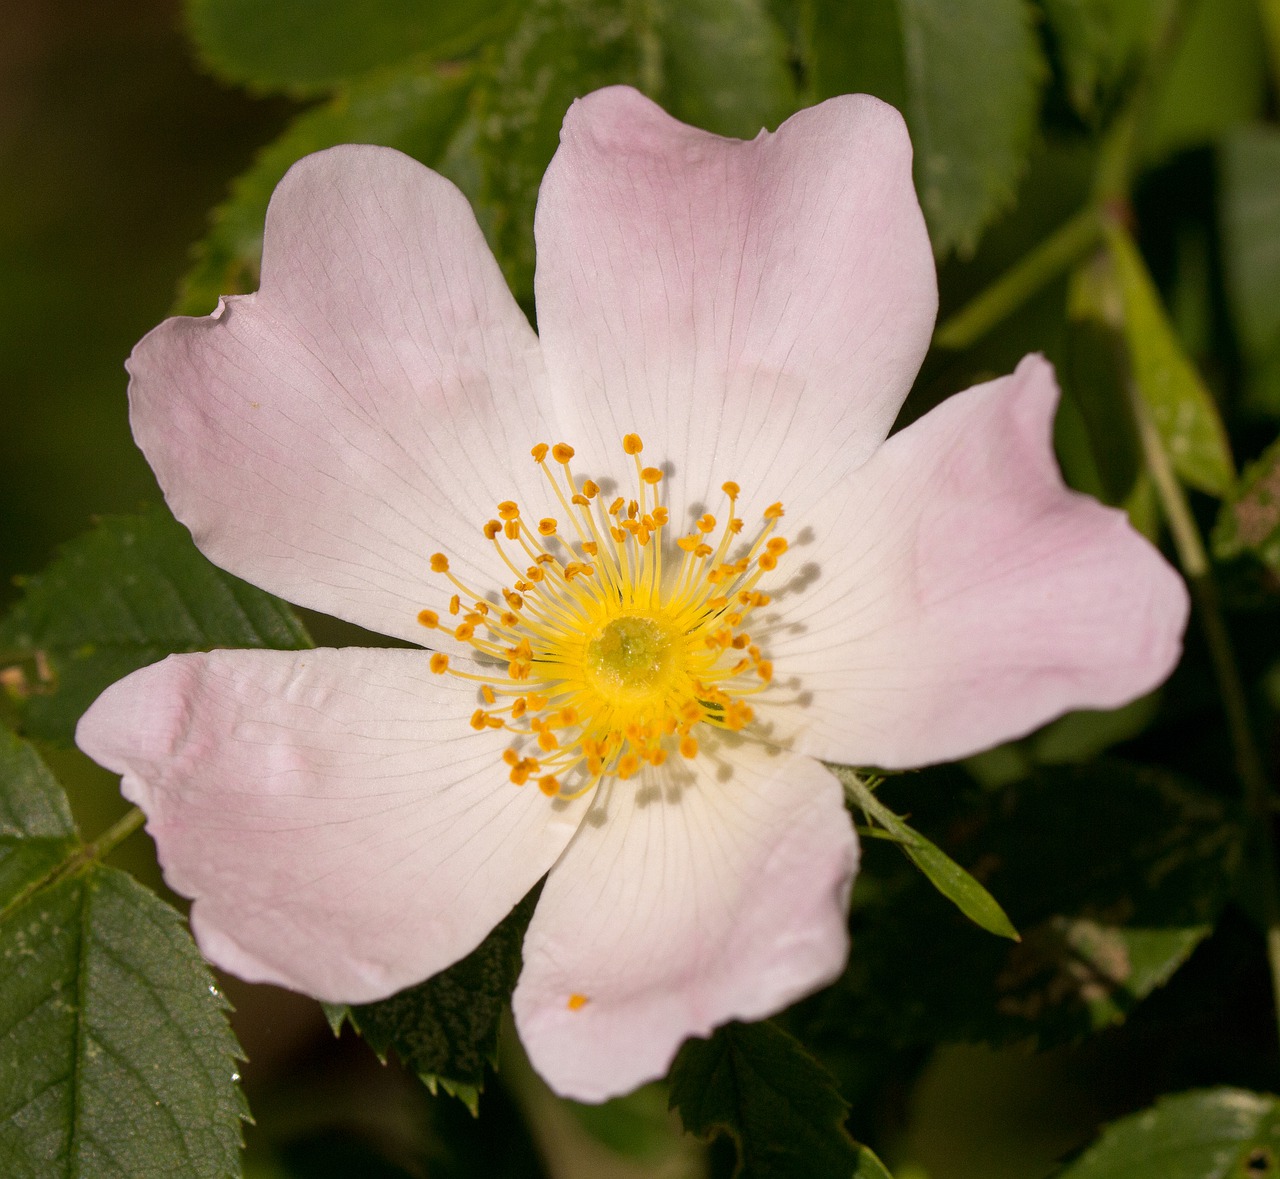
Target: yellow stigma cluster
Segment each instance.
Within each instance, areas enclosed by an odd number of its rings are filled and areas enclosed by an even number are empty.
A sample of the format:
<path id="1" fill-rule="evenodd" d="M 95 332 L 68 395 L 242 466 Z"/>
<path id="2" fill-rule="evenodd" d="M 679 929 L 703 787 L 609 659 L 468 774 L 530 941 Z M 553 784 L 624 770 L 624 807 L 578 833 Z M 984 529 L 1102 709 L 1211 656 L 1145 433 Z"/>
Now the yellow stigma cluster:
<path id="1" fill-rule="evenodd" d="M 755 586 L 788 548 L 787 540 L 773 534 L 783 505 L 770 506 L 753 541 L 737 541 L 745 522 L 734 515 L 741 488 L 726 482 L 727 518 L 722 529 L 710 513 L 697 520 L 688 534 L 671 539 L 669 510 L 661 503 L 662 471 L 641 465 L 642 439 L 628 433 L 622 447 L 635 463 L 637 498 L 606 498 L 591 479 L 578 483 L 570 470 L 571 446 L 539 444 L 530 452 L 554 491 L 561 518 L 526 519 L 517 503 L 505 500 L 482 529 L 512 574 L 512 583 L 486 598 L 456 578 L 444 553 L 431 555 L 431 570 L 448 578 L 455 589 L 446 614 L 424 609 L 417 617 L 422 626 L 447 632 L 476 651 L 478 664 L 492 666 L 493 675 L 454 668 L 442 651 L 430 655 L 431 671 L 477 681 L 480 705 L 471 718 L 473 729 L 504 729 L 514 737 L 504 756 L 511 781 L 520 786 L 533 779 L 546 795 L 572 799 L 591 789 L 604 777 L 632 778 L 646 764 L 660 766 L 673 752 L 690 759 L 698 755 L 697 725 L 739 731 L 754 719 L 746 699 L 770 683 L 773 669 L 744 627 L 750 614 L 771 600 Z"/>

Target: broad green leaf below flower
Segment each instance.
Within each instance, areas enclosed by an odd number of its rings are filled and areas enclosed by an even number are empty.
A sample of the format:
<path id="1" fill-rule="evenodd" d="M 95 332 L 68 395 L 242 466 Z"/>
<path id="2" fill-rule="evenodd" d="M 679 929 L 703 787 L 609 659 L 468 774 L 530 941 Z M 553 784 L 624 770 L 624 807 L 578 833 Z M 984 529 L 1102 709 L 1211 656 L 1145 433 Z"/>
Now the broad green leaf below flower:
<path id="1" fill-rule="evenodd" d="M 1276 1173 L 1280 1152 L 1280 1100 L 1271 1095 L 1224 1087 L 1193 1091 L 1161 1098 L 1151 1107 L 1132 1114 L 1106 1127 L 1097 1141 L 1060 1172 L 1055 1179 L 1266 1179 Z"/>
<path id="2" fill-rule="evenodd" d="M 890 1179 L 873 1153 L 853 1141 L 843 1127 L 848 1107 L 824 1069 L 794 1038 L 772 1023 L 731 1023 L 717 1030 L 709 1040 L 687 1040 L 671 1069 L 671 1107 L 678 1109 L 687 1130 L 707 1139 L 723 1132 L 735 1139 L 740 1163 L 735 1175 L 746 1179 Z"/>
<path id="3" fill-rule="evenodd" d="M 852 6 L 840 0 L 810 0 L 808 7 L 808 52 L 815 90 L 820 97 L 852 91 L 871 92 L 902 109 L 913 137 L 917 186 L 937 253 L 971 253 L 984 229 L 1011 204 L 1025 167 L 1045 68 L 1026 5 L 1020 0 L 877 0 Z"/>
<path id="4" fill-rule="evenodd" d="M 211 565 L 195 548 L 187 532 L 160 508 L 139 515 L 106 518 L 92 531 L 65 545 L 49 568 L 24 580 L 22 600 L 0 622 L 0 665 L 11 669 L 2 686 L 15 700 L 26 733 L 55 743 L 70 744 L 76 721 L 100 691 L 122 675 L 172 653 L 226 646 L 303 649 L 311 642 L 290 609 L 280 601 Z"/>
<path id="5" fill-rule="evenodd" d="M 12 1179 L 56 1179 L 77 1176 L 111 1179 L 174 1175 L 218 1179 L 239 1175 L 240 1119 L 248 1114 L 236 1083 L 238 1047 L 226 1022 L 226 1005 L 176 912 L 124 873 L 101 865 L 79 843 L 61 788 L 29 747 L 0 730 L 0 1041 L 0 1170 Z"/>
<path id="6" fill-rule="evenodd" d="M 308 94 L 351 79 L 369 70 L 397 63 L 414 54 L 426 54 L 438 59 L 471 49 L 486 37 L 499 33 L 515 6 L 508 0 L 468 0 L 466 4 L 425 3 L 420 0 L 274 0 L 266 4 L 251 0 L 187 0 L 187 26 L 204 61 L 222 78 L 258 89 Z"/>

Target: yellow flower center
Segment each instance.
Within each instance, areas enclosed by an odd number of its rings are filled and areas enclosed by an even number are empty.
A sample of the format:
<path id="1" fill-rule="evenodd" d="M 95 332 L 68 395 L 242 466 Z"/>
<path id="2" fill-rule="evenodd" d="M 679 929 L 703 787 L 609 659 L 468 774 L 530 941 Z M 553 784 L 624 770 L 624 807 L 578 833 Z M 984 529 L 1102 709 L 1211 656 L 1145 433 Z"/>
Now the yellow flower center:
<path id="1" fill-rule="evenodd" d="M 734 543 L 745 525 L 734 513 L 741 489 L 732 481 L 723 485 L 729 508 L 723 529 L 709 512 L 695 522 L 690 533 L 665 544 L 671 515 L 661 501 L 662 471 L 640 465 L 641 438 L 628 433 L 622 447 L 635 461 L 637 497 L 605 501 L 596 482 L 573 478 L 571 446 L 538 444 L 531 453 L 553 489 L 566 523 L 548 516 L 530 524 L 514 501 L 504 501 L 482 529 L 513 576 L 511 584 L 485 597 L 456 578 L 442 552 L 431 556 L 431 571 L 447 576 L 456 591 L 447 605 L 452 621 L 429 609 L 418 614 L 422 626 L 445 630 L 475 650 L 480 671 L 463 671 L 440 651 L 430 656 L 430 670 L 477 682 L 480 705 L 470 720 L 474 729 L 503 729 L 514 737 L 504 756 L 510 781 L 522 786 L 533 777 L 548 796 L 575 798 L 609 775 L 625 779 L 675 753 L 689 759 L 698 755 L 698 725 L 740 731 L 755 718 L 745 699 L 767 687 L 773 668 L 745 628 L 750 614 L 771 600 L 755 587 L 789 545 L 773 532 L 783 513 L 781 504 L 771 505 L 754 540 Z"/>

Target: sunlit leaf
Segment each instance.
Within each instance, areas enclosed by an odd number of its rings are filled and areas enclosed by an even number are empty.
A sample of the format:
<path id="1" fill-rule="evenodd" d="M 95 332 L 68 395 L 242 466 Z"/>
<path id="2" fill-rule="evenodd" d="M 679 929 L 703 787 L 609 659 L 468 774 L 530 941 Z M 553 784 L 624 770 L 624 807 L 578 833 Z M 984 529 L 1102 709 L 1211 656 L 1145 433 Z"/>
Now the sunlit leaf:
<path id="1" fill-rule="evenodd" d="M 0 1043 L 0 1172 L 12 1179 L 52 1179 L 88 1176 L 105 1179 L 177 1175 L 218 1179 L 239 1175 L 240 1120 L 247 1113 L 237 1085 L 237 1046 L 226 1022 L 224 1002 L 177 913 L 123 872 L 93 863 L 80 849 L 61 790 L 30 749 L 0 733 L 0 811 L 6 824 L 0 842 Z"/>
<path id="2" fill-rule="evenodd" d="M 1124 327 L 1136 383 L 1178 475 L 1190 485 L 1217 496 L 1225 495 L 1234 481 L 1234 463 L 1217 405 L 1191 361 L 1187 358 L 1173 330 L 1152 279 L 1130 235 L 1120 226 L 1111 226 L 1107 237 L 1124 305 Z"/>
<path id="3" fill-rule="evenodd" d="M 730 1024 L 718 1029 L 709 1040 L 689 1039 L 674 1061 L 670 1076 L 670 1105 L 678 1110 L 687 1130 L 708 1139 L 722 1132 L 731 1136 L 739 1149 L 738 1175 L 744 1179 L 887 1179 L 887 1174 L 873 1154 L 853 1141 L 842 1126 L 848 1109 L 825 1070 L 795 1039 L 771 1023 Z"/>
<path id="4" fill-rule="evenodd" d="M 1189 1092 L 1161 1098 L 1155 1105 L 1109 1125 L 1096 1143 L 1058 1174 L 1055 1179 L 1268 1179 L 1280 1170 L 1280 1102 L 1274 1096 L 1237 1089 L 1221 1088 Z"/>
<path id="5" fill-rule="evenodd" d="M 511 0 L 467 0 L 466 4 L 428 3 L 419 0 L 230 0 L 187 0 L 188 28 L 204 62 L 226 80 L 247 84 L 258 89 L 310 93 L 419 54 L 438 59 L 464 51 L 500 31 L 513 6 Z"/>
<path id="6" fill-rule="evenodd" d="M 1237 487 L 1221 510 L 1213 534 L 1214 554 L 1223 559 L 1233 557 L 1247 550 L 1254 553 L 1273 570 L 1280 572 L 1280 438 L 1263 455 L 1246 469 Z"/>
<path id="7" fill-rule="evenodd" d="M 937 253 L 972 251 L 983 229 L 1013 202 L 1016 188 L 1024 170 L 1045 69 L 1028 10 L 1022 0 L 869 0 L 855 5 L 839 0 L 811 0 L 808 58 L 818 96 L 849 92 L 870 92 L 901 108 L 913 136 L 917 186 Z"/>
<path id="8" fill-rule="evenodd" d="M 54 742 L 70 743 L 77 720 L 100 691 L 123 675 L 172 653 L 224 647 L 304 648 L 311 644 L 299 622 L 282 602 L 213 566 L 198 552 L 185 529 L 161 509 L 140 515 L 106 518 L 91 532 L 67 544 L 46 570 L 23 581 L 23 598 L 0 623 L 0 659 L 11 666 L 4 685 L 19 705 L 26 732 Z"/>

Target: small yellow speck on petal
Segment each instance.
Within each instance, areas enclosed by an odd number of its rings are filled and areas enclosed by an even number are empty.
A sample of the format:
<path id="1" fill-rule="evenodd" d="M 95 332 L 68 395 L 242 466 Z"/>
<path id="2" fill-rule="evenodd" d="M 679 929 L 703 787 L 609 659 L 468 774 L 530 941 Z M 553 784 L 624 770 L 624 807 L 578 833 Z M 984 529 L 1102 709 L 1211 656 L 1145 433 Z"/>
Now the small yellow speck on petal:
<path id="1" fill-rule="evenodd" d="M 587 996 L 579 993 L 574 993 L 569 996 L 566 1004 L 568 1009 L 572 1011 L 580 1011 L 589 1001 Z"/>

